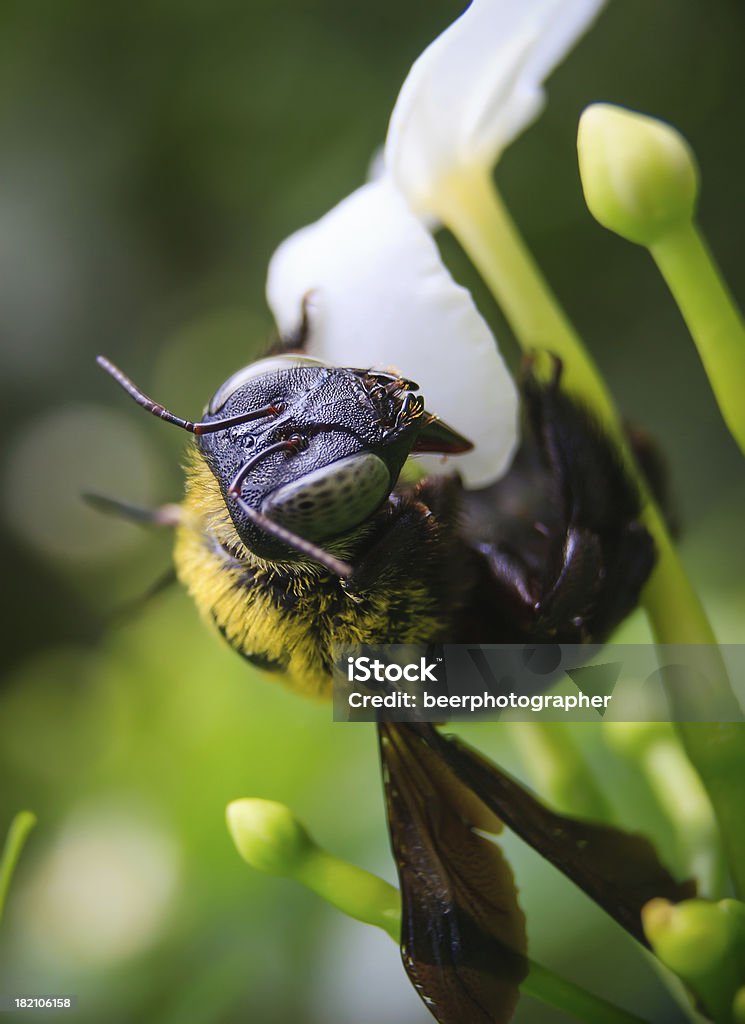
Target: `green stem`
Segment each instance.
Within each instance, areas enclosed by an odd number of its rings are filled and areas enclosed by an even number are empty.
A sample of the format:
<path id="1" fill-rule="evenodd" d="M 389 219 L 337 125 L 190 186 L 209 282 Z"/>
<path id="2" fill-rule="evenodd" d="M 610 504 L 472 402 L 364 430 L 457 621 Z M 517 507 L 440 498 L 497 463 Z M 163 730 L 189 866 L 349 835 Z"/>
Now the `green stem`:
<path id="1" fill-rule="evenodd" d="M 522 991 L 552 1007 L 559 1008 L 577 1020 L 590 1022 L 597 1024 L 642 1024 L 642 1019 L 577 986 L 573 983 L 530 960 L 529 972 L 521 987 Z"/>
<path id="2" fill-rule="evenodd" d="M 654 740 L 642 754 L 642 763 L 652 789 L 671 822 L 675 824 L 686 850 L 688 867 L 692 874 L 700 880 L 700 890 L 712 898 L 719 896 L 725 880 L 721 852 L 716 841 L 716 824 L 710 802 L 698 776 L 672 733 L 668 738 Z"/>
<path id="3" fill-rule="evenodd" d="M 9 829 L 0 862 L 0 922 L 2 919 L 5 905 L 12 877 L 28 835 L 35 825 L 37 820 L 35 815 L 28 811 L 22 811 L 15 816 Z"/>
<path id="4" fill-rule="evenodd" d="M 745 726 L 740 722 L 709 723 L 701 722 L 681 722 L 676 727 L 687 755 L 699 774 L 712 803 L 722 836 L 725 853 L 737 896 L 741 899 L 745 896 L 745 780 L 744 774 Z"/>
<path id="5" fill-rule="evenodd" d="M 401 928 L 401 908 L 399 891 L 393 886 L 367 871 L 339 858 L 315 844 L 294 872 L 290 876 L 350 917 L 382 929 L 395 941 L 399 943 Z"/>
<path id="6" fill-rule="evenodd" d="M 693 338 L 726 424 L 745 455 L 745 402 L 742 397 L 745 384 L 745 323 L 702 236 L 694 223 L 688 222 L 678 227 L 649 248 L 682 314 Z"/>
<path id="7" fill-rule="evenodd" d="M 612 812 L 603 790 L 593 777 L 578 747 L 564 725 L 560 722 L 546 723 L 537 722 L 510 722 L 510 734 L 521 754 L 523 762 L 530 774 L 537 789 L 546 796 L 557 810 L 598 821 L 612 821 Z"/>
<path id="8" fill-rule="evenodd" d="M 314 846 L 290 876 L 352 918 L 382 929 L 398 944 L 400 940 L 401 926 L 401 910 L 400 895 L 397 889 L 371 873 L 339 858 L 318 846 Z M 543 1002 L 589 1024 L 640 1024 L 640 1018 L 620 1009 L 533 961 L 529 961 L 529 971 L 521 986 L 522 991 Z"/>
<path id="9" fill-rule="evenodd" d="M 619 432 L 612 398 L 594 362 L 584 348 L 573 327 L 549 287 L 524 243 L 506 207 L 488 175 L 475 170 L 473 174 L 452 179 L 438 195 L 438 211 L 444 223 L 454 234 L 479 271 L 502 308 L 520 345 L 526 351 L 549 349 L 565 363 L 563 381 L 568 388 L 591 404 L 603 421 L 615 424 L 614 431 Z"/>
<path id="10" fill-rule="evenodd" d="M 551 350 L 563 360 L 565 386 L 590 407 L 616 443 L 644 498 L 643 521 L 656 543 L 657 563 L 642 596 L 657 643 L 711 645 L 709 660 L 714 670 L 706 673 L 712 687 L 707 699 L 728 719 L 742 716 L 704 609 L 687 576 L 657 508 L 637 470 L 611 396 L 599 372 L 534 261 L 486 171 L 478 171 L 449 180 L 438 194 L 438 214 L 469 255 L 502 307 L 522 347 L 529 352 L 537 347 Z M 711 799 L 723 836 L 729 864 L 739 895 L 745 894 L 745 731 L 740 723 L 721 724 L 705 722 L 675 723 L 678 734 Z"/>

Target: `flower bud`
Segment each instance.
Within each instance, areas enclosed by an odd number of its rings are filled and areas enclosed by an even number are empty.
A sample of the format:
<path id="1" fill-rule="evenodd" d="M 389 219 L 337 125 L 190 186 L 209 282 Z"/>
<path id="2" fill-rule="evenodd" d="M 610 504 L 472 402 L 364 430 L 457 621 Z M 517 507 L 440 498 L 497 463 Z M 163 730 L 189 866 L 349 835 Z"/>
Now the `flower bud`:
<path id="1" fill-rule="evenodd" d="M 691 221 L 694 215 L 698 189 L 698 173 L 695 158 L 686 140 L 672 126 L 650 117 L 607 104 L 596 104 L 587 108 L 580 119 L 578 138 L 579 167 L 586 201 L 591 213 L 605 227 L 630 241 L 647 246 L 653 245 L 677 226 Z"/>
<path id="2" fill-rule="evenodd" d="M 383 929 L 398 942 L 401 926 L 400 893 L 390 884 L 366 871 L 333 855 L 316 844 L 287 806 L 271 801 L 254 798 L 244 798 L 229 803 L 226 813 L 228 827 L 240 854 L 254 868 L 271 874 L 286 876 L 294 879 L 349 916 Z"/>
<path id="3" fill-rule="evenodd" d="M 739 991 L 745 982 L 745 905 L 733 899 L 726 899 L 716 903 L 694 898 L 675 905 L 663 899 L 653 899 L 643 907 L 642 918 L 644 930 L 657 956 L 684 981 L 695 995 L 701 1007 L 715 1020 L 729 1020 L 742 998 Z"/>
<path id="4" fill-rule="evenodd" d="M 226 817 L 229 831 L 241 856 L 255 869 L 276 875 L 292 875 L 298 870 L 315 846 L 308 833 L 289 808 L 277 802 L 255 798 L 244 798 L 232 802 L 227 806 Z"/>
<path id="5" fill-rule="evenodd" d="M 710 972 L 727 952 L 730 940 L 730 931 L 718 904 L 696 899 L 674 904 L 660 898 L 651 900 L 644 908 L 642 914 L 644 930 L 655 951 L 663 962 L 685 979 L 696 977 Z"/>

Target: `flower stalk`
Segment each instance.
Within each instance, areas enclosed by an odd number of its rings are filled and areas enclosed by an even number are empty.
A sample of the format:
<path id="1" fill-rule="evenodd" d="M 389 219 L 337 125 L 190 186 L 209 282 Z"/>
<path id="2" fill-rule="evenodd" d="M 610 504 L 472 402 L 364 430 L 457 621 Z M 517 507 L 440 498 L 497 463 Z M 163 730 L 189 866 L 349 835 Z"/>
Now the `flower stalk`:
<path id="1" fill-rule="evenodd" d="M 12 877 L 26 841 L 37 820 L 35 815 L 29 811 L 21 811 L 16 815 L 11 823 L 0 860 L 0 921 L 2 920 L 3 914 Z"/>
<path id="2" fill-rule="evenodd" d="M 451 230 L 490 288 L 511 326 L 520 345 L 526 352 L 548 348 L 564 362 L 564 382 L 569 389 L 592 405 L 605 422 L 613 419 L 612 400 L 598 371 L 524 243 L 507 208 L 493 183 L 490 172 L 474 165 L 469 171 L 449 177 L 438 194 L 438 213 L 446 227 Z"/>
<path id="3" fill-rule="evenodd" d="M 745 381 L 745 323 L 697 226 L 689 221 L 658 240 L 649 249 L 676 302 L 694 340 L 724 420 L 741 450 L 745 455 L 745 403 L 742 398 Z"/>
<path id="4" fill-rule="evenodd" d="M 234 801 L 228 805 L 226 816 L 229 830 L 240 854 L 252 867 L 267 873 L 292 878 L 350 917 L 382 929 L 398 944 L 401 930 L 401 907 L 399 891 L 379 877 L 337 857 L 319 846 L 288 807 L 272 801 L 246 798 Z M 530 960 L 528 973 L 520 988 L 526 993 L 586 1024 L 645 1024 L 641 1019 L 621 1009 Z"/>
<path id="5" fill-rule="evenodd" d="M 527 721 L 510 723 L 510 735 L 521 754 L 523 763 L 529 772 L 537 789 L 547 797 L 553 808 L 561 812 L 597 821 L 612 821 L 612 811 L 607 798 L 602 789 L 596 782 L 577 744 L 562 722 Z"/>
<path id="6" fill-rule="evenodd" d="M 716 823 L 710 801 L 699 778 L 685 754 L 669 722 L 630 722 L 608 721 L 603 723 L 603 731 L 609 746 L 641 768 L 656 799 L 681 841 L 688 871 L 698 879 L 702 894 L 712 896 L 719 894 L 724 884 L 724 867 Z"/>

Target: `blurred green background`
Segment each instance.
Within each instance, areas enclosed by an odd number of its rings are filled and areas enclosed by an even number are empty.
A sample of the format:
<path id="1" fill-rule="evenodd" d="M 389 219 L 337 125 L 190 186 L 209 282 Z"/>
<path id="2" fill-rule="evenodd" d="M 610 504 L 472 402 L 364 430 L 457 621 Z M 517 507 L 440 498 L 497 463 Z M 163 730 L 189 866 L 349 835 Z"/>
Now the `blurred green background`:
<path id="1" fill-rule="evenodd" d="M 187 598 L 174 587 L 143 605 L 137 599 L 169 566 L 169 538 L 95 516 L 78 498 L 87 488 L 146 503 L 179 498 L 184 437 L 138 412 L 93 365 L 99 351 L 117 361 L 150 393 L 185 416 L 195 416 L 224 377 L 262 352 L 273 331 L 263 298 L 264 271 L 273 249 L 289 232 L 319 216 L 362 181 L 405 73 L 417 54 L 461 9 L 453 0 L 379 0 L 373 5 L 232 0 L 97 4 L 89 0 L 6 0 L 0 10 L 0 353 L 6 430 L 2 462 L 3 680 L 0 692 L 0 834 L 16 810 L 30 806 L 41 819 L 17 875 L 0 937 L 0 993 L 78 994 L 80 1022 L 422 1023 L 430 1019 L 403 977 L 396 948 L 384 935 L 346 920 L 294 885 L 254 874 L 239 861 L 223 825 L 224 806 L 236 796 L 254 795 L 287 801 L 333 851 L 391 878 L 372 728 L 331 724 L 329 708 L 311 705 L 261 680 L 201 626 Z M 671 120 L 690 138 L 702 166 L 701 222 L 740 302 L 745 303 L 742 252 L 744 163 L 745 11 L 740 0 L 616 0 L 550 82 L 548 112 L 505 156 L 498 169 L 500 184 L 535 253 L 602 366 L 625 413 L 655 432 L 669 458 L 684 535 L 683 552 L 724 640 L 743 640 L 745 557 L 741 535 L 745 477 L 677 312 L 645 253 L 602 231 L 585 212 L 574 150 L 578 113 L 591 100 L 610 100 Z M 522 888 L 536 958 L 658 1022 L 682 1019 L 629 939 L 518 841 L 507 840 Z M 604 747 L 600 728 L 577 726 L 579 736 L 623 823 L 652 833 L 673 863 L 679 856 L 660 813 L 630 766 Z M 471 725 L 468 737 L 526 779 L 531 770 L 503 725 Z M 442 247 L 457 276 L 470 285 L 513 360 L 508 329 L 451 239 Z M 517 1016 L 522 1023 L 565 1020 L 526 999 Z M 645 638 L 639 618 L 624 636 Z"/>

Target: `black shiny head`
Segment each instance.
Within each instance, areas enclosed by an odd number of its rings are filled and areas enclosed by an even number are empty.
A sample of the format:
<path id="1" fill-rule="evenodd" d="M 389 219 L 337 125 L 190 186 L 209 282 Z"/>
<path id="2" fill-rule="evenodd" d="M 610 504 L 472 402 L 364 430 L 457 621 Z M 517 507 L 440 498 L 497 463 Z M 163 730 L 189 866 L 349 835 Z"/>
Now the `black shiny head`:
<path id="1" fill-rule="evenodd" d="M 308 357 L 286 355 L 265 359 L 248 366 L 228 380 L 216 393 L 204 418 L 208 424 L 213 417 L 235 419 L 258 409 L 275 409 L 258 419 L 198 438 L 198 446 L 217 479 L 239 536 L 250 550 L 263 558 L 288 558 L 287 545 L 262 530 L 245 512 L 248 506 L 292 533 L 314 543 L 330 540 L 349 532 L 369 518 L 389 495 L 398 478 L 402 465 L 432 421 L 425 411 L 423 398 L 415 393 L 418 385 L 395 375 L 348 368 L 332 368 Z M 450 431 L 449 445 L 462 448 L 468 444 Z"/>
<path id="2" fill-rule="evenodd" d="M 281 355 L 254 362 L 228 379 L 216 392 L 199 423 L 181 419 L 144 395 L 122 372 L 102 357 L 98 361 L 138 403 L 152 413 L 194 434 L 199 451 L 214 474 L 239 537 L 250 551 L 269 560 L 316 560 L 340 576 L 349 575 L 350 567 L 323 551 L 319 543 L 343 536 L 372 516 L 389 495 L 409 454 L 419 451 L 454 453 L 470 450 L 470 443 L 426 411 L 416 384 L 393 373 L 331 367 L 305 356 Z"/>

